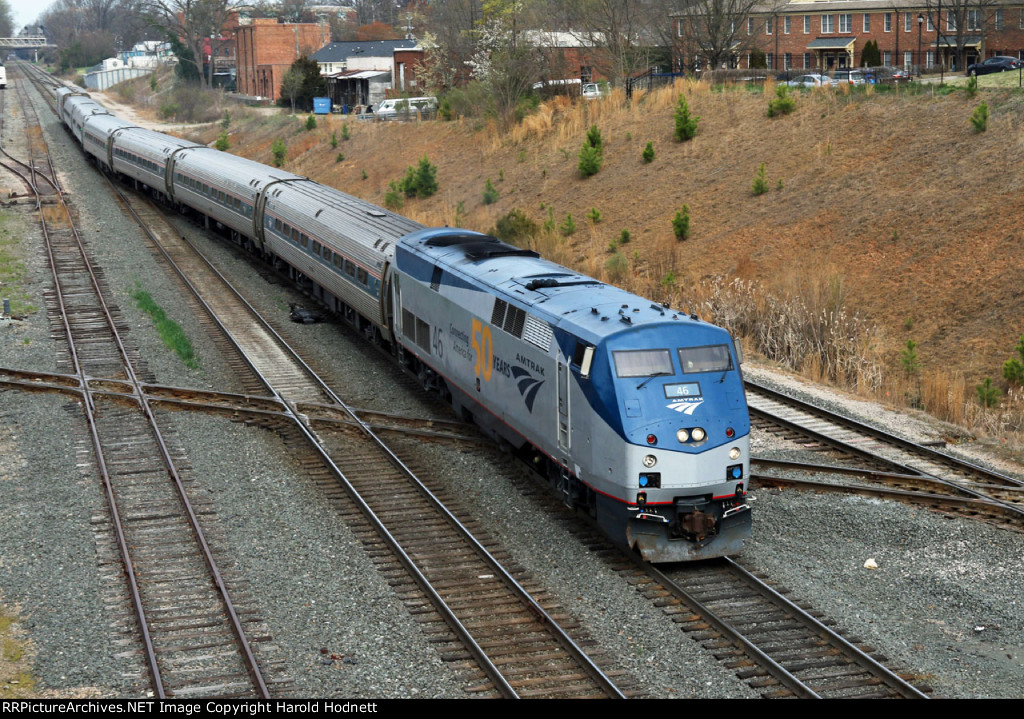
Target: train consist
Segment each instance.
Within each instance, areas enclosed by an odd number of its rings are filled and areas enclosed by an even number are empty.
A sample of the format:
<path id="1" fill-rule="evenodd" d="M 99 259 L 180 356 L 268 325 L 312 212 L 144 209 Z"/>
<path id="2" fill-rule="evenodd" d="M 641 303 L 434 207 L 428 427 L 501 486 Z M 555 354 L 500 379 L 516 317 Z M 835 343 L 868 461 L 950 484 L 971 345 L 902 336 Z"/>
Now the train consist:
<path id="1" fill-rule="evenodd" d="M 133 125 L 114 116 L 81 90 L 65 87 L 56 90 L 60 119 L 101 168 L 145 188 L 179 210 L 194 213 L 209 226 L 288 273 L 300 287 L 375 341 L 390 348 L 399 362 L 417 374 L 425 388 L 439 392 L 463 418 L 472 420 L 502 444 L 533 462 L 549 479 L 566 505 L 589 512 L 616 543 L 633 549 L 652 562 L 690 561 L 737 553 L 750 533 L 751 513 L 745 500 L 749 466 L 749 420 L 736 347 L 725 330 L 577 273 L 487 235 L 453 228 L 430 228 L 303 177 Z"/>

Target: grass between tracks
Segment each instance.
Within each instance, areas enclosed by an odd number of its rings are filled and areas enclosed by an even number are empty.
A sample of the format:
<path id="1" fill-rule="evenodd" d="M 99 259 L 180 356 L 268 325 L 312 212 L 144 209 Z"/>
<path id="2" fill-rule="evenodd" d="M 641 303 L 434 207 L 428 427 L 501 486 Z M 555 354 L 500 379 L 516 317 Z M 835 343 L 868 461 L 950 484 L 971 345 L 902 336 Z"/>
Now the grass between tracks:
<path id="1" fill-rule="evenodd" d="M 179 356 L 188 368 L 199 368 L 199 359 L 195 354 L 191 343 L 178 323 L 167 317 L 165 312 L 153 299 L 149 294 L 136 283 L 136 288 L 132 291 L 131 295 L 141 309 L 148 314 L 154 323 L 163 342 Z"/>
<path id="2" fill-rule="evenodd" d="M 29 302 L 30 297 L 24 288 L 26 280 L 26 270 L 24 262 L 19 254 L 19 249 L 21 238 L 17 232 L 13 232 L 9 226 L 11 217 L 4 213 L 0 213 L 0 298 L 6 298 L 11 300 L 11 311 L 14 316 L 25 316 L 37 312 L 38 308 Z"/>
<path id="3" fill-rule="evenodd" d="M 17 618 L 4 606 L 0 604 L 0 699 L 17 699 L 32 696 L 35 689 L 35 680 L 29 670 L 30 656 L 27 641 L 19 635 Z"/>

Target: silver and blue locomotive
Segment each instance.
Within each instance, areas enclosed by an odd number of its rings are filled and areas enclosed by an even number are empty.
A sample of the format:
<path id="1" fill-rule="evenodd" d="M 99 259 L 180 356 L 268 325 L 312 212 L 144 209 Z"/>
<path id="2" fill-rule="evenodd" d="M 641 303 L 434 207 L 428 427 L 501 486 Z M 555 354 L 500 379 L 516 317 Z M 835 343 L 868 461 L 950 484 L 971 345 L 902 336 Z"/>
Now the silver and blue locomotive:
<path id="1" fill-rule="evenodd" d="M 88 95 L 72 87 L 57 90 L 59 115 L 85 150 L 104 168 L 141 185 L 288 272 L 301 287 L 391 352 L 429 388 L 440 392 L 463 418 L 472 419 L 502 445 L 527 458 L 545 473 L 566 505 L 589 512 L 612 540 L 654 562 L 690 561 L 737 553 L 750 533 L 751 515 L 745 499 L 749 468 L 749 421 L 736 345 L 725 330 L 559 266 L 484 234 L 449 228 L 430 228 L 303 177 L 126 123 L 110 115 Z"/>

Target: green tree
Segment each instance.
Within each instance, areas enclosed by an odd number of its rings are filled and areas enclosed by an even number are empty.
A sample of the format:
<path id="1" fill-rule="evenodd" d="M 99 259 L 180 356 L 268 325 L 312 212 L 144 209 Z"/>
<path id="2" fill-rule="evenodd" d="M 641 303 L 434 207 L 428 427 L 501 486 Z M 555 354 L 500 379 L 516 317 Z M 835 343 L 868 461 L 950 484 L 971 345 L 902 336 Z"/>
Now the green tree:
<path id="1" fill-rule="evenodd" d="M 768 183 L 766 175 L 766 163 L 761 163 L 752 184 L 752 192 L 755 196 L 765 194 L 768 190 Z"/>
<path id="2" fill-rule="evenodd" d="M 986 102 L 982 101 L 971 116 L 970 121 L 976 133 L 984 132 L 987 128 L 987 123 L 989 116 L 989 109 Z"/>
<path id="3" fill-rule="evenodd" d="M 490 178 L 488 178 L 485 184 L 482 198 L 483 204 L 488 205 L 492 204 L 498 201 L 500 195 L 494 186 Z"/>
<path id="4" fill-rule="evenodd" d="M 865 43 L 862 52 L 862 67 L 877 67 L 881 65 L 881 56 L 877 41 L 870 40 Z"/>
<path id="5" fill-rule="evenodd" d="M 976 386 L 976 391 L 979 402 L 984 408 L 993 408 L 998 406 L 999 398 L 1001 392 L 998 387 L 993 386 L 991 378 L 986 378 L 982 384 Z"/>
<path id="6" fill-rule="evenodd" d="M 917 375 L 920 369 L 920 363 L 916 349 L 917 343 L 908 339 L 906 344 L 900 355 L 900 360 L 905 372 L 909 375 Z"/>
<path id="7" fill-rule="evenodd" d="M 281 167 L 284 163 L 286 155 L 286 147 L 284 142 L 280 137 L 273 142 L 272 147 L 273 160 L 275 167 Z"/>
<path id="8" fill-rule="evenodd" d="M 655 153 L 652 142 L 648 142 L 642 152 L 642 158 L 644 163 L 648 163 L 652 162 L 655 157 Z"/>
<path id="9" fill-rule="evenodd" d="M 692 117 L 685 96 L 681 94 L 677 103 L 674 115 L 675 123 L 675 137 L 676 141 L 681 142 L 692 139 L 697 134 L 697 127 L 700 117 Z"/>
<path id="10" fill-rule="evenodd" d="M 280 91 L 282 98 L 288 98 L 293 113 L 298 108 L 307 111 L 312 110 L 313 98 L 326 95 L 326 81 L 320 73 L 318 64 L 306 56 L 302 56 L 294 61 L 282 80 Z"/>
<path id="11" fill-rule="evenodd" d="M 1021 335 L 1020 340 L 1015 347 L 1020 359 L 1014 358 L 1006 361 L 1003 366 L 1003 376 L 1009 382 L 1024 385 L 1024 335 Z"/>
<path id="12" fill-rule="evenodd" d="M 690 211 L 688 205 L 684 204 L 680 210 L 676 214 L 672 222 L 675 236 L 678 241 L 684 241 L 688 239 L 690 234 Z"/>
<path id="13" fill-rule="evenodd" d="M 603 140 L 599 129 L 594 125 L 587 131 L 587 135 L 578 155 L 578 168 L 580 175 L 584 178 L 594 175 L 599 171 L 603 163 Z"/>

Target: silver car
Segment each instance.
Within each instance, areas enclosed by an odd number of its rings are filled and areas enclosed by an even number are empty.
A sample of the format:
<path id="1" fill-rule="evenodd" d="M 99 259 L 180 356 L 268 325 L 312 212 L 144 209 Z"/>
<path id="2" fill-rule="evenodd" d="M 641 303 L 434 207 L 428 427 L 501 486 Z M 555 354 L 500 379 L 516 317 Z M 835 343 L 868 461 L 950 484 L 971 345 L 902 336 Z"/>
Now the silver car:
<path id="1" fill-rule="evenodd" d="M 833 84 L 830 77 L 818 74 L 805 74 L 797 77 L 785 83 L 789 87 L 813 87 L 830 86 Z"/>

